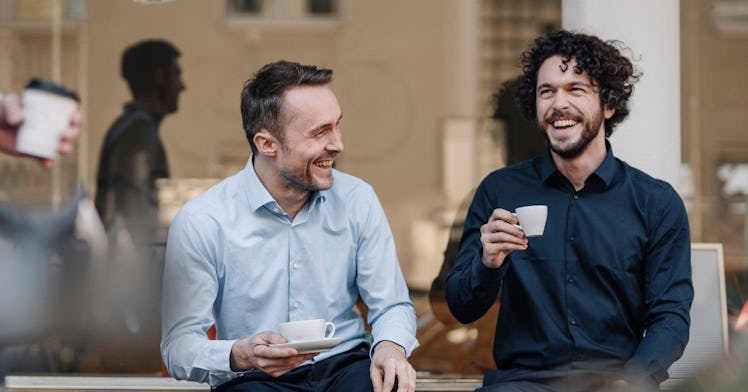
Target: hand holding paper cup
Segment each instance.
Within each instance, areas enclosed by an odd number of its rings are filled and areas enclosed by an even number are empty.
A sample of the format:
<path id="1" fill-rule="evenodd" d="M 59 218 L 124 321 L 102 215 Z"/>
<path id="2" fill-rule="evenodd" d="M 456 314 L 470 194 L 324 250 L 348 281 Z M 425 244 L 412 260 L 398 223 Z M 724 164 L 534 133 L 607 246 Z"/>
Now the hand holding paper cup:
<path id="1" fill-rule="evenodd" d="M 46 80 L 38 79 L 33 79 L 25 88 L 22 99 L 24 121 L 19 129 L 15 147 L 18 152 L 42 158 L 51 159 L 56 158 L 61 135 L 68 127 L 78 105 L 78 98 L 76 94 L 62 86 Z"/>
<path id="2" fill-rule="evenodd" d="M 547 217 L 547 212 L 548 210 L 546 205 L 531 205 L 516 208 L 515 213 L 519 221 L 520 226 L 524 232 L 526 237 L 534 237 L 543 235 L 544 230 Z"/>
<path id="3" fill-rule="evenodd" d="M 287 322 L 279 324 L 280 334 L 285 337 L 289 343 L 307 341 L 313 341 L 332 338 L 335 332 L 335 325 L 331 322 L 327 322 L 323 319 L 311 319 L 309 320 L 304 320 Z"/>

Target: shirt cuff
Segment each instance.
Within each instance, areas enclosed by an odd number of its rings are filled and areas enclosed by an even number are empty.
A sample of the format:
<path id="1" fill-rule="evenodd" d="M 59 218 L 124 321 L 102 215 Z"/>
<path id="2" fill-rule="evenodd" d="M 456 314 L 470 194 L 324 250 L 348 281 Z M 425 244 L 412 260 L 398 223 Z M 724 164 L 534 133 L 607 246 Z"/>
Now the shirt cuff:
<path id="1" fill-rule="evenodd" d="M 505 261 L 499 268 L 489 268 L 484 265 L 482 261 L 479 256 L 477 262 L 473 263 L 472 272 L 474 280 L 481 283 L 495 283 L 500 281 L 504 277 L 506 273 L 509 260 L 507 258 Z"/>
<path id="2" fill-rule="evenodd" d="M 196 364 L 196 368 L 215 369 L 209 372 L 209 384 L 214 387 L 236 378 L 247 371 L 232 371 L 230 365 L 230 357 L 231 349 L 236 340 L 217 340 L 209 342 L 208 348 L 209 354 L 204 358 L 211 363 Z"/>
<path id="3" fill-rule="evenodd" d="M 652 374 L 646 369 L 630 361 L 624 367 L 622 375 L 622 378 L 634 386 L 636 391 L 654 391 L 659 390 L 659 384 L 667 378 L 667 372 L 664 374 Z"/>
<path id="4" fill-rule="evenodd" d="M 373 356 L 374 351 L 377 345 L 378 344 L 383 341 L 389 341 L 398 345 L 405 349 L 405 355 L 408 359 L 412 353 L 419 345 L 417 339 L 413 336 L 405 336 L 394 338 L 391 336 L 389 337 L 381 337 L 373 341 L 370 351 L 370 357 Z"/>
<path id="5" fill-rule="evenodd" d="M 374 343 L 369 351 L 369 355 L 370 359 L 373 358 L 374 353 L 376 348 L 379 343 L 386 341 L 393 343 L 401 347 L 405 350 L 405 358 L 409 358 L 412 352 L 418 345 L 417 340 L 415 344 L 415 345 L 416 346 L 411 349 L 410 350 L 401 344 L 392 340 L 386 339 L 380 339 Z"/>

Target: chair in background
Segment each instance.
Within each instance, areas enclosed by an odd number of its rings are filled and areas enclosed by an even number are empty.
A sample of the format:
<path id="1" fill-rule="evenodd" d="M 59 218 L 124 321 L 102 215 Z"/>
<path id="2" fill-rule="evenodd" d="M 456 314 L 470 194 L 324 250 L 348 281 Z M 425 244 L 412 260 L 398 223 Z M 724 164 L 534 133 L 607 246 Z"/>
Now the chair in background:
<path id="1" fill-rule="evenodd" d="M 669 370 L 670 379 L 662 385 L 662 389 L 675 389 L 686 380 L 698 376 L 701 372 L 725 359 L 728 353 L 728 328 L 723 250 L 722 244 L 693 243 L 691 248 L 692 252 L 691 258 L 694 299 L 690 313 L 691 317 L 690 336 L 688 344 L 681 358 L 672 365 Z"/>

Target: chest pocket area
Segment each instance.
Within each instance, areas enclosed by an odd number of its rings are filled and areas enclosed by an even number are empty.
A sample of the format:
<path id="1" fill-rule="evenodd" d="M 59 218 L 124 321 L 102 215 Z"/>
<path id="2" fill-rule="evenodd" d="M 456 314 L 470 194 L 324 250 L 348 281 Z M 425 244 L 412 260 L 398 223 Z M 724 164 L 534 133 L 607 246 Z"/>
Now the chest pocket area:
<path id="1" fill-rule="evenodd" d="M 565 243 L 562 238 L 558 233 L 550 233 L 546 231 L 545 235 L 534 237 L 528 237 L 528 248 L 524 250 L 514 251 L 510 254 L 511 260 L 521 262 L 546 263 L 563 263 L 565 256 L 565 250 L 563 246 Z"/>

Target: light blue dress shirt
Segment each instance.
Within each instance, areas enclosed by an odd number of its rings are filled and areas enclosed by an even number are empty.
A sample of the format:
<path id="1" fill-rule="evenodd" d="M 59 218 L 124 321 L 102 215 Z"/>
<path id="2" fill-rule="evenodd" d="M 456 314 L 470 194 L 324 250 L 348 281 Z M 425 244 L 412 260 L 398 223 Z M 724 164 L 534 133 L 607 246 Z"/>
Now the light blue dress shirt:
<path id="1" fill-rule="evenodd" d="M 231 348 L 235 341 L 263 331 L 277 331 L 280 322 L 317 318 L 323 318 L 336 324 L 335 337 L 342 339 L 342 343 L 312 360 L 319 361 L 354 348 L 364 342 L 392 341 L 404 347 L 408 356 L 417 347 L 415 314 L 399 264 L 391 231 L 383 210 L 372 187 L 359 179 L 335 170 L 333 186 L 328 190 L 315 192 L 293 220 L 280 207 L 258 179 L 250 157 L 245 169 L 221 182 L 187 203 L 176 216 L 170 227 L 167 245 L 162 307 L 162 333 L 161 352 L 170 374 L 176 378 L 204 382 L 216 386 L 240 375 L 230 370 L 229 360 Z M 368 320 L 372 327 L 371 335 L 365 330 L 363 318 L 353 309 L 359 294 L 368 307 Z M 207 340 L 206 331 L 214 324 L 218 327 L 216 340 Z"/>

